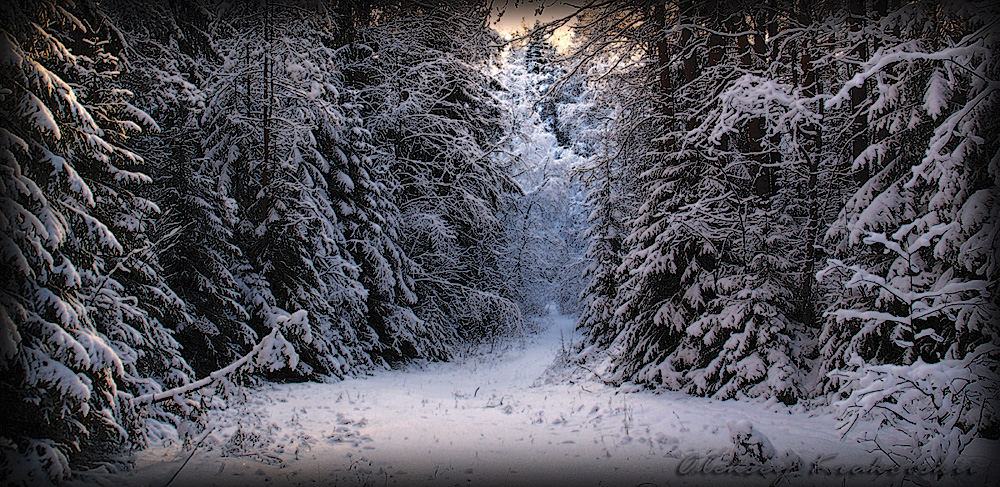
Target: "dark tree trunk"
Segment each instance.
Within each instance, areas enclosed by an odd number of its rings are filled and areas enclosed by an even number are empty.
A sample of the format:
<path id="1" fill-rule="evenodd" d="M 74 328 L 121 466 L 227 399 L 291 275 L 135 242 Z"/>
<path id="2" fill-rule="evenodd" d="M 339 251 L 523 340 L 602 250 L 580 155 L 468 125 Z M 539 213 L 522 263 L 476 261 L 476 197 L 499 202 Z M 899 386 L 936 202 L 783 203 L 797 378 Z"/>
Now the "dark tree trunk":
<path id="1" fill-rule="evenodd" d="M 869 133 L 867 127 L 867 117 L 862 109 L 865 105 L 868 95 L 865 83 L 850 90 L 851 109 L 855 116 L 851 125 L 851 132 L 853 136 L 851 147 L 851 163 L 860 156 L 869 145 Z M 852 32 L 860 32 L 864 26 L 866 13 L 865 0 L 849 0 L 848 5 L 850 17 L 850 27 Z M 862 39 L 857 41 L 853 54 L 860 63 L 868 59 L 868 48 L 866 40 Z M 870 171 L 865 165 L 857 169 L 854 173 L 855 180 L 861 185 L 870 178 Z"/>
<path id="2" fill-rule="evenodd" d="M 657 29 L 655 46 L 657 58 L 657 72 L 662 105 L 662 113 L 667 118 L 667 122 L 671 124 L 674 113 L 673 107 L 674 103 L 671 82 L 669 65 L 670 57 L 669 47 L 664 34 L 666 27 L 666 7 L 665 2 L 660 2 L 653 6 L 653 12 L 654 24 Z"/>

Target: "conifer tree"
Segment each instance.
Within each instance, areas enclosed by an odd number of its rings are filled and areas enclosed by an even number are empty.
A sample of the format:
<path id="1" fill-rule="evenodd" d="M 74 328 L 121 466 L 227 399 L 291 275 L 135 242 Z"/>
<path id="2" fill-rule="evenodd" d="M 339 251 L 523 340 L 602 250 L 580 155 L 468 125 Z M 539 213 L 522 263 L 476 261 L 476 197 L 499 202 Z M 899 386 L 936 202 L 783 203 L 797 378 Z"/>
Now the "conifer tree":
<path id="1" fill-rule="evenodd" d="M 109 41 L 107 27 L 92 4 L 68 6 L 53 2 L 40 2 L 7 10 L 0 37 L 0 72 L 5 87 L 0 98 L 3 172 L 2 279 L 0 322 L 2 333 L 3 405 L 16 421 L 4 421 L 0 442 L 3 474 L 26 482 L 59 481 L 69 475 L 69 465 L 100 461 L 107 455 L 145 443 L 144 419 L 130 399 L 135 396 L 186 382 L 190 372 L 167 325 L 187 319 L 182 304 L 161 277 L 147 217 L 159 211 L 155 203 L 136 195 L 136 189 L 150 179 L 140 171 L 144 160 L 128 147 L 130 135 L 157 127 L 147 115 L 130 103 L 131 93 L 117 86 L 118 58 L 103 48 Z"/>
<path id="2" fill-rule="evenodd" d="M 492 157 L 503 146 L 509 125 L 494 90 L 500 86 L 484 69 L 496 53 L 485 46 L 490 38 L 482 20 L 489 10 L 471 2 L 445 6 L 400 5 L 390 10 L 392 21 L 366 29 L 364 39 L 372 51 L 356 68 L 367 85 L 361 92 L 373 145 L 397 179 L 400 243 L 416 266 L 413 277 L 417 302 L 412 308 L 416 316 L 436 329 L 436 336 L 482 339 L 522 325 L 520 311 L 505 291 L 505 278 L 499 273 L 503 242 L 500 211 L 505 195 L 520 191 L 506 169 Z"/>
<path id="3" fill-rule="evenodd" d="M 109 3 L 104 5 L 125 49 L 122 55 L 125 67 L 122 82 L 136 93 L 137 99 L 157 122 L 160 131 L 148 131 L 133 138 L 138 150 L 143 152 L 152 181 L 147 193 L 163 210 L 153 224 L 161 244 L 156 252 L 163 267 L 165 278 L 184 303 L 191 320 L 175 323 L 178 341 L 182 344 L 184 356 L 200 376 L 221 368 L 248 352 L 256 341 L 257 334 L 248 324 L 249 316 L 241 296 L 239 278 L 233 273 L 244 257 L 234 238 L 237 205 L 205 163 L 199 140 L 201 114 L 205 107 L 207 80 L 220 60 L 216 47 L 207 32 L 214 17 L 205 5 L 192 1 L 159 5 L 153 4 Z"/>

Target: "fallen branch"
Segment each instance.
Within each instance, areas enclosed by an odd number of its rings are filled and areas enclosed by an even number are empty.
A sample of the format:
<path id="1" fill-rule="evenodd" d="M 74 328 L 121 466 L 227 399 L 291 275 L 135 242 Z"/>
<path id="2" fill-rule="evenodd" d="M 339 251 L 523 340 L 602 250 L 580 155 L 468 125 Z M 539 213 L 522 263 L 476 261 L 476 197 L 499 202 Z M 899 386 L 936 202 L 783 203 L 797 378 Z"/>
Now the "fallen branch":
<path id="1" fill-rule="evenodd" d="M 291 315 L 280 316 L 276 320 L 278 326 L 272 328 L 271 332 L 258 342 L 250 352 L 227 366 L 211 373 L 205 378 L 165 391 L 146 394 L 138 396 L 133 399 L 134 404 L 152 404 L 200 389 L 209 385 L 218 380 L 231 374 L 255 358 L 259 366 L 267 365 L 274 370 L 287 365 L 284 361 L 264 363 L 259 356 L 266 348 L 270 352 L 277 351 L 287 357 L 287 364 L 290 368 L 294 368 L 298 362 L 298 357 L 291 345 L 284 338 L 280 332 L 280 324 L 286 323 L 293 324 L 303 324 L 307 313 L 301 310 Z"/>
<path id="2" fill-rule="evenodd" d="M 211 373 L 205 378 L 171 389 L 157 393 L 151 393 L 138 396 L 134 400 L 135 404 L 148 403 L 153 404 L 173 397 L 200 389 L 209 385 L 215 381 L 224 377 L 232 373 L 244 365 L 257 355 L 262 350 L 265 343 L 270 342 L 278 331 L 277 326 L 248 353 L 239 359 L 227 366 Z"/>

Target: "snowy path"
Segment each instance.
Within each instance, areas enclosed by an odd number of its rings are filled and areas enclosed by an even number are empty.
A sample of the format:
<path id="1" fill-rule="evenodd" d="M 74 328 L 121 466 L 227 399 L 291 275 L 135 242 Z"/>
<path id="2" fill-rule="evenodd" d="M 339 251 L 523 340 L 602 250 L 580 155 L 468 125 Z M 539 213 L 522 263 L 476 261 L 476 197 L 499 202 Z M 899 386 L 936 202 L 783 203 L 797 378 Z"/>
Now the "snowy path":
<path id="1" fill-rule="evenodd" d="M 818 456 L 837 456 L 823 460 L 823 467 L 869 465 L 875 457 L 856 442 L 839 440 L 832 417 L 793 413 L 781 407 L 690 397 L 682 394 L 624 393 L 595 382 L 553 383 L 544 379 L 561 347 L 574 333 L 572 317 L 552 316 L 542 321 L 543 330 L 499 352 L 470 356 L 448 363 L 433 363 L 330 384 L 313 383 L 269 385 L 253 394 L 247 403 L 218 414 L 216 428 L 171 485 L 516 485 L 770 485 L 777 476 L 679 474 L 691 465 L 692 455 L 722 454 L 731 447 L 727 421 L 745 419 L 769 437 L 779 452 L 791 450 L 798 454 L 807 469 Z M 136 468 L 123 474 L 90 476 L 87 483 L 164 486 L 190 453 L 175 447 L 152 448 L 137 455 Z M 841 484 L 845 477 L 821 473 L 790 478 L 778 485 Z M 847 483 L 890 479 L 855 475 Z"/>

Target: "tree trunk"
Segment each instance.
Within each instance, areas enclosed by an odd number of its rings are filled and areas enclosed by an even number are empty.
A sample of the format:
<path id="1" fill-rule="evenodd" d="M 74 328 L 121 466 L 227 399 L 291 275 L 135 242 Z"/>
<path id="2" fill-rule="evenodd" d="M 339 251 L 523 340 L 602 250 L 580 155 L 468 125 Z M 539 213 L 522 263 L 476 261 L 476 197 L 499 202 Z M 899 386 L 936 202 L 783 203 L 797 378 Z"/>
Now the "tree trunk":
<path id="1" fill-rule="evenodd" d="M 769 167 L 770 157 L 763 152 L 763 140 L 765 136 L 763 117 L 754 117 L 747 122 L 746 133 L 746 143 L 744 149 L 748 154 L 751 161 L 749 170 L 754 194 L 765 200 L 774 194 L 771 182 L 773 169 Z M 738 46 L 741 53 L 740 63 L 743 69 L 749 72 L 754 70 L 754 56 L 766 57 L 767 51 L 763 34 L 758 31 L 754 34 L 743 34 L 738 37 Z M 741 31 L 748 32 L 756 26 L 749 25 L 743 20 L 746 16 L 740 15 L 741 20 L 732 25 L 732 30 L 736 32 Z M 752 50 L 750 45 L 751 35 L 754 42 Z"/>
<path id="2" fill-rule="evenodd" d="M 864 83 L 857 87 L 851 88 L 850 93 L 851 108 L 855 116 L 851 125 L 851 133 L 853 134 L 851 156 L 852 164 L 865 150 L 869 145 L 869 135 L 867 127 L 867 116 L 862 110 L 868 97 L 866 85 Z M 848 5 L 850 17 L 850 28 L 852 32 L 860 32 L 865 22 L 865 0 L 849 0 Z M 868 60 L 868 50 L 867 41 L 863 39 L 858 41 L 853 53 L 859 63 Z M 870 178 L 869 168 L 861 165 L 854 173 L 855 180 L 861 185 Z"/>
<path id="3" fill-rule="evenodd" d="M 265 178 L 270 167 L 271 153 L 271 143 L 270 122 L 273 106 L 273 70 L 272 49 L 273 31 L 271 6 L 269 0 L 265 0 L 264 7 L 264 47 L 263 70 L 263 91 L 264 104 L 261 121 L 263 130 L 263 161 L 265 169 Z M 268 179 L 264 179 L 264 184 L 269 183 Z"/>
<path id="4" fill-rule="evenodd" d="M 654 5 L 653 10 L 654 23 L 657 29 L 655 46 L 657 57 L 657 70 L 662 106 L 662 113 L 667 119 L 667 123 L 672 124 L 674 113 L 673 106 L 674 102 L 670 76 L 669 62 L 670 58 L 669 47 L 666 39 L 664 35 L 666 28 L 666 9 L 665 0 Z"/>
<path id="5" fill-rule="evenodd" d="M 815 264 L 817 257 L 816 245 L 820 226 L 818 187 L 819 164 L 822 159 L 823 145 L 822 124 L 810 124 L 806 127 L 807 135 L 812 141 L 812 147 L 803 147 L 807 162 L 808 177 L 806 191 L 808 213 L 804 246 L 805 259 L 800 294 L 799 308 L 801 320 L 807 327 L 815 325 L 815 317 L 812 296 L 815 279 Z M 801 72 L 802 92 L 805 97 L 815 97 L 818 91 L 818 79 L 812 64 L 808 41 L 800 46 L 798 71 Z M 812 21 L 808 5 L 804 2 L 798 6 L 799 22 L 803 25 L 810 25 Z M 823 104 L 820 100 L 817 104 L 820 115 L 823 115 Z"/>
<path id="6" fill-rule="evenodd" d="M 875 0 L 874 7 L 875 16 L 880 19 L 885 17 L 888 13 L 890 8 L 894 10 L 899 9 L 899 0 Z M 875 136 L 875 141 L 882 143 L 886 142 L 890 135 L 887 127 L 884 123 L 882 126 L 878 127 Z M 884 156 L 884 160 L 890 160 L 894 157 L 887 146 Z M 895 75 L 895 69 L 890 66 L 885 69 L 886 74 L 891 77 Z M 895 37 L 899 38 L 899 29 L 898 25 L 894 30 Z M 876 51 L 881 47 L 877 40 L 874 47 Z"/>
<path id="7" fill-rule="evenodd" d="M 698 66 L 697 59 L 691 46 L 693 34 L 692 29 L 684 27 L 681 31 L 680 42 L 680 49 L 684 52 L 683 67 L 684 84 L 690 84 L 698 75 Z M 678 22 L 684 24 L 692 21 L 693 16 L 694 6 L 691 0 L 680 0 L 678 7 Z M 686 130 L 692 130 L 696 125 L 695 120 L 689 118 L 685 125 Z"/>
<path id="8" fill-rule="evenodd" d="M 715 33 L 708 33 L 708 43 L 707 66 L 710 68 L 719 65 L 722 61 L 725 51 L 725 37 Z M 710 0 L 705 2 L 702 6 L 704 8 L 702 18 L 708 25 L 716 28 L 720 25 L 719 18 L 720 15 L 718 2 L 714 0 Z M 729 150 L 730 142 L 730 138 L 727 133 L 721 137 L 718 148 L 723 151 Z"/>

